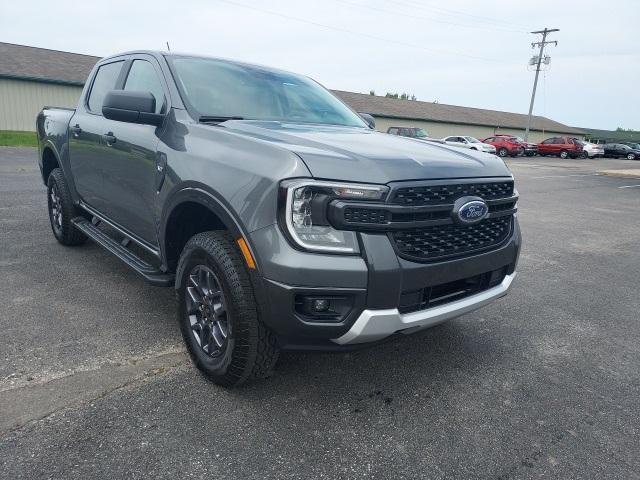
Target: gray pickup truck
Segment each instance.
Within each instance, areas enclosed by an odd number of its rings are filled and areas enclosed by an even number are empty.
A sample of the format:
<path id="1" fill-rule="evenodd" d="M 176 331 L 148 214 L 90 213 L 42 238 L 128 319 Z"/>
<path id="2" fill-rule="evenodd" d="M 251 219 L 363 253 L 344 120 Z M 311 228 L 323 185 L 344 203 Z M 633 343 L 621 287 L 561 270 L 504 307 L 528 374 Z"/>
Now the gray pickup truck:
<path id="1" fill-rule="evenodd" d="M 270 374 L 281 350 L 346 350 L 411 333 L 471 311 L 507 293 L 514 279 L 521 241 L 516 214 L 518 198 L 511 172 L 496 156 L 375 132 L 371 116 L 359 115 L 310 78 L 274 69 L 208 57 L 141 51 L 104 58 L 94 67 L 75 110 L 46 107 L 38 116 L 39 164 L 47 191 L 50 222 L 55 238 L 63 245 L 80 245 L 88 238 L 104 247 L 154 285 L 176 287 L 178 320 L 187 347 L 196 366 L 211 380 L 227 387 Z"/>

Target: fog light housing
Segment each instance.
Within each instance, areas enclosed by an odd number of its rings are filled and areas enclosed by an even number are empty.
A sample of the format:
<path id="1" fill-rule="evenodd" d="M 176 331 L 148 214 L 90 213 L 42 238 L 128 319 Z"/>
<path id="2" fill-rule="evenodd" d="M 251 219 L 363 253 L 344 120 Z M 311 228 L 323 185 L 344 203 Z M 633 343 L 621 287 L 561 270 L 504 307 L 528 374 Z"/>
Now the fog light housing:
<path id="1" fill-rule="evenodd" d="M 303 320 L 311 322 L 329 322 L 334 323 L 343 321 L 349 313 L 353 305 L 353 297 L 349 295 L 345 296 L 331 295 L 297 294 L 295 297 L 295 311 Z"/>

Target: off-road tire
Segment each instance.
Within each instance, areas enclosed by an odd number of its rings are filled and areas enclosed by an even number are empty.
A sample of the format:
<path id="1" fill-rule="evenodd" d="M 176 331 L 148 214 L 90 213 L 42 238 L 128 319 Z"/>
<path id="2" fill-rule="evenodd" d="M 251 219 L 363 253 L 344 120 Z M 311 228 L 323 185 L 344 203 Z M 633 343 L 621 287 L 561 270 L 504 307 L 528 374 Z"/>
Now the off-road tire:
<path id="1" fill-rule="evenodd" d="M 66 246 L 82 245 L 88 239 L 85 235 L 75 227 L 71 221 L 74 218 L 82 214 L 72 202 L 71 195 L 63 174 L 61 168 L 55 168 L 51 172 L 47 180 L 47 201 L 50 224 L 54 235 L 58 242 Z"/>
<path id="2" fill-rule="evenodd" d="M 177 304 L 178 320 L 185 344 L 194 363 L 206 378 L 217 384 L 227 387 L 237 386 L 250 379 L 267 377 L 271 374 L 279 356 L 279 349 L 274 335 L 260 320 L 254 293 L 245 262 L 230 234 L 223 231 L 211 231 L 197 234 L 188 241 L 182 252 L 176 272 L 177 287 Z M 190 272 L 201 265 L 212 271 L 219 283 L 224 299 L 229 329 L 224 351 L 216 357 L 212 357 L 203 350 L 195 337 L 187 310 L 187 289 L 190 284 Z"/>

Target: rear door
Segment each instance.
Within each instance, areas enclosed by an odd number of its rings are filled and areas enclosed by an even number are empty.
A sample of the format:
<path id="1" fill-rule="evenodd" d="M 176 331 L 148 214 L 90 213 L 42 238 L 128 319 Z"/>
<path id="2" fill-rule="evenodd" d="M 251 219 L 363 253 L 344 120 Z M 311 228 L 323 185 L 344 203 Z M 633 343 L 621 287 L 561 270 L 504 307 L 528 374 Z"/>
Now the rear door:
<path id="1" fill-rule="evenodd" d="M 92 79 L 87 95 L 78 106 L 69 126 L 69 153 L 70 165 L 76 188 L 82 200 L 90 206 L 99 211 L 106 211 L 110 197 L 105 189 L 103 166 L 107 163 L 111 153 L 103 141 L 102 136 L 110 121 L 102 117 L 102 104 L 106 93 L 116 87 L 122 76 L 122 70 L 125 63 L 124 59 L 117 59 L 100 65 Z"/>

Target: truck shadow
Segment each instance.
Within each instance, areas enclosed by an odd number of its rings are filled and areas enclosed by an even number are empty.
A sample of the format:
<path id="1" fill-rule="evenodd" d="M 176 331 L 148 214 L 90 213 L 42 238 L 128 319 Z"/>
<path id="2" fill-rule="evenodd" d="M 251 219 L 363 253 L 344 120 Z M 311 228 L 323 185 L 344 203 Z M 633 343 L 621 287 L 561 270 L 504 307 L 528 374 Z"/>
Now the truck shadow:
<path id="1" fill-rule="evenodd" d="M 502 364 L 507 353 L 503 344 L 472 318 L 452 321 L 406 337 L 400 336 L 392 341 L 354 352 L 346 353 L 283 353 L 272 377 L 266 380 L 254 382 L 230 393 L 246 400 L 259 403 L 274 395 L 292 396 L 303 404 L 315 404 L 321 412 L 326 408 L 333 412 L 335 406 L 340 414 L 354 415 L 363 414 L 372 409 L 392 409 L 396 406 L 420 398 L 427 401 L 459 382 L 468 383 L 492 366 Z"/>

